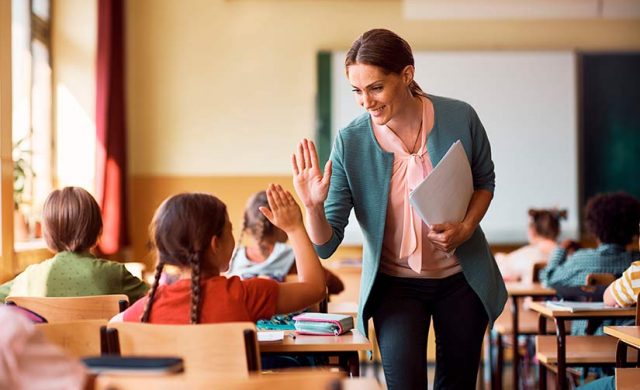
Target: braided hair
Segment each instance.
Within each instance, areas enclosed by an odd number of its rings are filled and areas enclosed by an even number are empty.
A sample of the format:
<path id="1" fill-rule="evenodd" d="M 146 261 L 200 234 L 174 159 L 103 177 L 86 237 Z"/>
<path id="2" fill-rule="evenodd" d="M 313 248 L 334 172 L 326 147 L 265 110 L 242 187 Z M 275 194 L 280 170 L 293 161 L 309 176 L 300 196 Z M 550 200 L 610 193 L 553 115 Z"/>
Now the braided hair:
<path id="1" fill-rule="evenodd" d="M 242 230 L 237 243 L 235 251 L 232 257 L 232 261 L 234 261 L 242 242 L 245 232 L 249 232 L 257 243 L 261 253 L 265 257 L 269 256 L 271 249 L 264 238 L 273 235 L 277 228 L 266 218 L 259 209 L 261 207 L 268 207 L 268 203 L 266 191 L 260 191 L 252 196 L 249 200 L 245 208 L 243 219 Z"/>
<path id="2" fill-rule="evenodd" d="M 154 281 L 140 322 L 148 322 L 151 312 L 161 273 L 165 265 L 172 265 L 182 268 L 189 268 L 191 272 L 191 290 L 190 323 L 195 324 L 199 323 L 200 313 L 201 291 L 200 279 L 203 259 L 213 237 L 221 235 L 227 218 L 227 212 L 225 204 L 217 198 L 211 195 L 200 193 L 183 193 L 169 198 L 163 202 L 154 215 L 150 228 L 150 236 L 157 253 L 158 259 Z"/>

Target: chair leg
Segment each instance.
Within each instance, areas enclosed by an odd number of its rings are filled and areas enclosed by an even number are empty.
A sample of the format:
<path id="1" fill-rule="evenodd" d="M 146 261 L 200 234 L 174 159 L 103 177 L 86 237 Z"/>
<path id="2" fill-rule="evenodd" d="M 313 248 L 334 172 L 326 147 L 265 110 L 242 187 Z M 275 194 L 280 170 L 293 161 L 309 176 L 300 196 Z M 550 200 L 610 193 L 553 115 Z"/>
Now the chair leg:
<path id="1" fill-rule="evenodd" d="M 503 343 L 502 336 L 503 335 L 497 334 L 496 341 L 496 373 L 495 390 L 502 390 L 503 386 L 504 354 L 504 347 Z"/>

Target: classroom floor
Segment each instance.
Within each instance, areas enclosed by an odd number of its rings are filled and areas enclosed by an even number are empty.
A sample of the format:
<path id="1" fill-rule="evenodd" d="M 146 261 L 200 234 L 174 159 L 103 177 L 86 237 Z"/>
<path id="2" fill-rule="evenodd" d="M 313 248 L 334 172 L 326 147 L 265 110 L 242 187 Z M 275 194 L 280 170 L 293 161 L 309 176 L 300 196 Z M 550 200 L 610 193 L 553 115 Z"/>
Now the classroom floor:
<path id="1" fill-rule="evenodd" d="M 366 377 L 372 377 L 377 379 L 384 389 L 386 389 L 383 370 L 381 365 L 367 362 L 361 362 L 361 376 Z M 510 365 L 506 364 L 504 368 L 503 383 L 503 390 L 512 390 L 512 373 Z M 428 364 L 428 373 L 427 371 L 429 385 L 427 389 L 433 389 L 433 382 L 435 371 L 435 364 Z M 488 390 L 491 388 L 489 378 L 477 382 L 478 384 L 475 390 Z M 530 388 L 535 388 L 535 384 L 530 384 Z"/>

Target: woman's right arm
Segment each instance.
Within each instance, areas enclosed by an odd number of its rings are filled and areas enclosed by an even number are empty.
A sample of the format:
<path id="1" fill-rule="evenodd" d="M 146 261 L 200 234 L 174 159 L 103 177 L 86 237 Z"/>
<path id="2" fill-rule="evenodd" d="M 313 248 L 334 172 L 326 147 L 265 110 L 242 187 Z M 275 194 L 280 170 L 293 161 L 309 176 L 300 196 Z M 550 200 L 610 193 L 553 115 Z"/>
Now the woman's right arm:
<path id="1" fill-rule="evenodd" d="M 292 164 L 294 176 L 294 187 L 305 208 L 307 220 L 307 228 L 311 241 L 317 245 L 321 245 L 329 241 L 332 235 L 332 229 L 326 217 L 324 207 L 324 203 L 327 198 L 330 182 L 332 164 L 330 159 L 325 166 L 324 176 L 320 170 L 317 152 L 314 143 L 304 138 L 298 145 L 296 153 L 292 155 Z"/>

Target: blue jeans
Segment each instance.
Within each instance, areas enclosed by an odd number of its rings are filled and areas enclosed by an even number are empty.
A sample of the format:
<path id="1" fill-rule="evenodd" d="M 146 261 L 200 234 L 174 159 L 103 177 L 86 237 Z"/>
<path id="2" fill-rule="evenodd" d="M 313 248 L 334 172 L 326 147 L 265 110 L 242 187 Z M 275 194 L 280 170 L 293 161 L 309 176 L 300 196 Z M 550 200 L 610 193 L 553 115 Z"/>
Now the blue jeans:
<path id="1" fill-rule="evenodd" d="M 436 368 L 434 389 L 450 389 L 473 390 L 475 386 L 483 339 L 488 320 L 483 304 L 467 282 L 462 273 L 441 279 L 423 279 L 394 277 L 379 273 L 373 287 L 370 300 L 367 305 L 367 313 L 372 316 L 379 345 L 387 385 L 390 390 L 400 390 L 427 389 L 427 370 L 426 359 L 427 339 L 431 318 L 433 318 L 436 342 Z"/>

